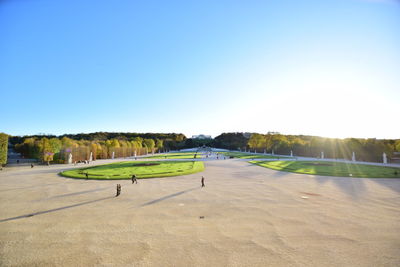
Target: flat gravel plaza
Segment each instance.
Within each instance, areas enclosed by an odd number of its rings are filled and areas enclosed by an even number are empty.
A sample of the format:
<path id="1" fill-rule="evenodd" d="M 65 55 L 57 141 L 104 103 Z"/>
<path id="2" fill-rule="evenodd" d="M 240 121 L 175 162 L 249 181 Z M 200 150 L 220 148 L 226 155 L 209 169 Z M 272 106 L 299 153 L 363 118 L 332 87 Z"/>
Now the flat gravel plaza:
<path id="1" fill-rule="evenodd" d="M 132 184 L 130 180 L 115 181 L 74 179 L 61 177 L 58 173 L 72 166 L 67 165 L 10 167 L 0 172 L 0 266 L 400 266 L 400 179 L 349 178 L 308 175 L 277 171 L 260 167 L 239 159 L 220 160 L 212 157 L 204 160 L 205 171 L 193 174 L 155 179 L 141 179 L 138 184 Z M 121 184 L 121 196 L 115 197 L 117 183 Z M 103 164 L 116 161 L 102 160 L 93 164 Z M 201 176 L 205 176 L 205 187 L 201 188 Z"/>

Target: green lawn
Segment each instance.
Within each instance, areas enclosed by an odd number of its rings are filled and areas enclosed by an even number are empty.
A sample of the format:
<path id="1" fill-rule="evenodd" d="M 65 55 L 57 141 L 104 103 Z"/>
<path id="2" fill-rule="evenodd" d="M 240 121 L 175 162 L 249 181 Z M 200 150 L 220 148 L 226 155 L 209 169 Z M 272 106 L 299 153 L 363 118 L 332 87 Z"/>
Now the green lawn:
<path id="1" fill-rule="evenodd" d="M 241 152 L 223 152 L 221 153 L 228 157 L 232 156 L 232 157 L 244 159 L 272 159 L 285 158 L 283 157 L 274 156 L 268 155 L 256 154 Z"/>
<path id="2" fill-rule="evenodd" d="M 284 171 L 297 173 L 330 176 L 349 177 L 372 178 L 400 178 L 400 168 L 389 167 L 368 165 L 337 162 L 319 161 L 249 161 L 251 163 L 264 167 L 280 171 Z"/>
<path id="3" fill-rule="evenodd" d="M 145 157 L 145 158 L 156 159 L 193 159 L 196 153 L 194 152 L 180 152 L 176 153 L 169 153 L 161 155 L 157 155 Z M 199 153 L 198 153 L 196 158 L 201 158 L 201 154 Z"/>
<path id="4" fill-rule="evenodd" d="M 138 179 L 143 178 L 163 177 L 184 175 L 199 172 L 204 170 L 204 166 L 203 162 L 197 161 L 131 161 L 127 162 L 121 162 L 96 166 L 85 168 L 75 169 L 62 172 L 59 174 L 66 177 L 86 179 L 85 173 L 87 172 L 90 179 L 106 179 L 110 180 L 125 179 L 130 179 L 134 173 Z"/>

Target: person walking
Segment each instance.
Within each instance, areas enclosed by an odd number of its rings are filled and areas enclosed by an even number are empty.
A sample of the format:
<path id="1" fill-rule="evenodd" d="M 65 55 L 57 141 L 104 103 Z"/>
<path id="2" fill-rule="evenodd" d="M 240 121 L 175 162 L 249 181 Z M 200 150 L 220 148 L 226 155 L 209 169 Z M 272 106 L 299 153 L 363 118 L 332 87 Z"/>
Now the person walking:
<path id="1" fill-rule="evenodd" d="M 121 191 L 121 185 L 119 184 L 117 184 L 117 190 L 116 197 L 118 197 L 120 195 Z"/>
<path id="2" fill-rule="evenodd" d="M 205 187 L 205 180 L 204 176 L 202 176 L 201 181 L 202 187 Z"/>
<path id="3" fill-rule="evenodd" d="M 137 175 L 133 174 L 131 180 L 132 178 L 132 184 L 136 183 L 137 185 L 137 181 L 136 176 Z"/>

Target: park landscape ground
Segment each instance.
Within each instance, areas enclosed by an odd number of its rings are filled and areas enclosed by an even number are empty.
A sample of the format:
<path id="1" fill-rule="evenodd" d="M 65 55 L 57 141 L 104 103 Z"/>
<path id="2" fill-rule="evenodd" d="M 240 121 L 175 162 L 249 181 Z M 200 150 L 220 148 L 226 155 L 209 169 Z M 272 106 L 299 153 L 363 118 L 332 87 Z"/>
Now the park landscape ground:
<path id="1" fill-rule="evenodd" d="M 140 180 L 133 186 L 130 180 L 115 180 L 74 179 L 62 177 L 59 173 L 68 169 L 76 170 L 82 167 L 61 165 L 28 167 L 10 167 L 0 173 L 0 266 L 400 266 L 400 179 L 386 178 L 362 178 L 310 175 L 279 171 L 261 167 L 249 162 L 252 158 L 217 159 L 215 154 L 209 158 L 203 157 L 194 161 L 204 163 L 205 169 L 201 172 L 172 177 Z M 98 160 L 90 165 L 119 164 L 131 164 L 132 159 Z M 116 182 L 122 184 L 122 192 L 119 197 L 115 197 Z M 164 159 L 167 162 L 185 162 L 189 159 Z M 206 187 L 201 189 L 200 182 L 201 176 L 206 177 Z M 139 160 L 150 163 L 154 158 Z M 260 163 L 268 161 L 260 157 Z"/>

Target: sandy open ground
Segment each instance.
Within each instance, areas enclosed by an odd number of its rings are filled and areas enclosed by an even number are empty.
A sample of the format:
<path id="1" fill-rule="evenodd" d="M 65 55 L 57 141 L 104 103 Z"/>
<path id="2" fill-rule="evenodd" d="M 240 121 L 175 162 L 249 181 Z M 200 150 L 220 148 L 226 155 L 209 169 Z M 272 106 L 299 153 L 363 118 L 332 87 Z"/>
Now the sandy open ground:
<path id="1" fill-rule="evenodd" d="M 205 162 L 207 168 L 204 172 L 185 176 L 143 180 L 133 186 L 130 181 L 105 181 L 69 179 L 58 176 L 58 172 L 69 167 L 65 165 L 8 168 L 0 172 L 0 266 L 249 266 L 400 266 L 400 179 L 373 179 L 326 177 L 279 172 L 252 165 L 243 160 L 228 160 L 210 160 Z M 116 183 L 122 183 L 122 195 L 114 198 Z M 206 177 L 206 188 L 200 188 L 201 174 Z"/>

